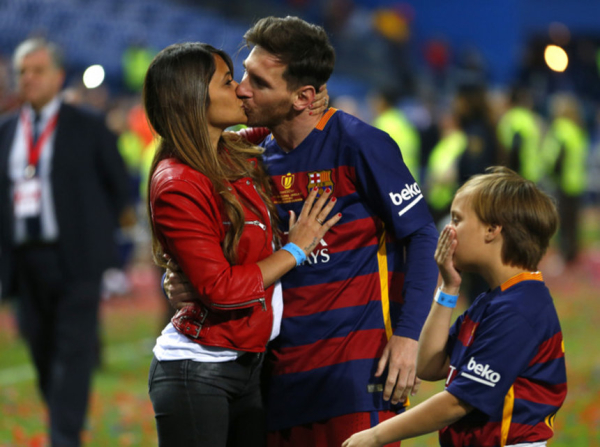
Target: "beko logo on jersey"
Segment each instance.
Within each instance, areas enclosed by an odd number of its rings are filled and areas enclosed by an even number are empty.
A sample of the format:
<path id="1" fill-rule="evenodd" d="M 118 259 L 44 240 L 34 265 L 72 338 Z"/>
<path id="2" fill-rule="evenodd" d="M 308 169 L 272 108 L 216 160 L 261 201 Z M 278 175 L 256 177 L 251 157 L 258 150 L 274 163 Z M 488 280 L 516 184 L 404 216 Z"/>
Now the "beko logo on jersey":
<path id="1" fill-rule="evenodd" d="M 473 356 L 469 361 L 467 366 L 467 370 L 472 371 L 476 376 L 469 374 L 465 372 L 462 372 L 461 375 L 470 379 L 489 386 L 494 388 L 497 382 L 501 379 L 501 375 L 490 368 L 489 364 L 484 365 L 476 362 Z"/>
<path id="2" fill-rule="evenodd" d="M 406 202 L 411 201 L 410 203 L 397 213 L 401 216 L 404 214 L 419 202 L 423 197 L 421 190 L 416 182 L 411 185 L 405 184 L 405 188 L 404 188 L 398 193 L 390 192 L 389 195 L 391 200 L 394 205 L 399 206 Z"/>

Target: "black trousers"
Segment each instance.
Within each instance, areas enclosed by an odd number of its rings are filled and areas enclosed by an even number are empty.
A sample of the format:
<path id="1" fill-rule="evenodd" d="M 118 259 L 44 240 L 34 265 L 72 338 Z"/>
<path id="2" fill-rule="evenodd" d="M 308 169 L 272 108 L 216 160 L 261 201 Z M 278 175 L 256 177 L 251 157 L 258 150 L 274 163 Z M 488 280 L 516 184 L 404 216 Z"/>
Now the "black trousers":
<path id="1" fill-rule="evenodd" d="M 579 224 L 581 209 L 581 196 L 570 196 L 559 190 L 558 197 L 558 208 L 561 222 L 558 234 L 559 246 L 562 256 L 567 263 L 574 261 L 577 257 L 580 250 L 578 238 L 579 234 Z"/>
<path id="2" fill-rule="evenodd" d="M 264 354 L 246 353 L 234 361 L 220 363 L 196 362 L 190 360 L 172 361 L 159 361 L 154 357 L 151 366 L 149 376 L 149 393 L 154 409 L 160 447 L 264 447 L 266 443 L 265 415 L 260 388 L 260 377 Z"/>
<path id="3" fill-rule="evenodd" d="M 37 371 L 39 388 L 49 411 L 51 447 L 77 447 L 81 445 L 80 437 L 87 411 L 91 379 L 97 355 L 97 335 L 100 294 L 100 280 L 73 281 L 66 278 L 61 265 L 59 254 L 56 245 L 38 245 L 17 249 L 15 258 L 18 275 L 18 315 L 19 329 L 27 344 Z"/>

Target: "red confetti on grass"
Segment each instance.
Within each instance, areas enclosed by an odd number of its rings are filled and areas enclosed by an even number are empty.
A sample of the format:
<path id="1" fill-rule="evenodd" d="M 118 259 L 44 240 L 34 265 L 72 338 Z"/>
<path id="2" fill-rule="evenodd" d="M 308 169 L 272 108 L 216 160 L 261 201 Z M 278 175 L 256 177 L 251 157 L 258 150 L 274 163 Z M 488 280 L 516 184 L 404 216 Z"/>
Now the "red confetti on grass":
<path id="1" fill-rule="evenodd" d="M 13 440 L 16 444 L 17 445 L 26 445 L 27 440 L 27 436 L 24 430 L 19 426 L 15 426 L 14 428 L 13 426 L 12 434 Z"/>
<path id="2" fill-rule="evenodd" d="M 600 424 L 600 397 L 597 396 L 597 398 L 586 405 L 581 413 L 581 420 L 585 422 L 589 427 L 591 432 L 595 430 L 599 430 Z"/>
<path id="3" fill-rule="evenodd" d="M 28 446 L 31 447 L 44 447 L 46 444 L 47 437 L 45 433 L 37 433 L 39 434 L 35 434 L 32 438 L 30 438 Z"/>

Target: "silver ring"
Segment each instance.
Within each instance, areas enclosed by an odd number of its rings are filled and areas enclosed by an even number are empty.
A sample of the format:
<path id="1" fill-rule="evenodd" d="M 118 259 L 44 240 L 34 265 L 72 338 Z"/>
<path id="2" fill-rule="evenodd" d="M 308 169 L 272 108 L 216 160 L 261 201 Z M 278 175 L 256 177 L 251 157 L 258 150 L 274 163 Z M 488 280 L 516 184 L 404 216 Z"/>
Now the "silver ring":
<path id="1" fill-rule="evenodd" d="M 316 218 L 316 221 L 321 225 L 323 225 L 324 222 L 320 219 L 318 218 Z"/>

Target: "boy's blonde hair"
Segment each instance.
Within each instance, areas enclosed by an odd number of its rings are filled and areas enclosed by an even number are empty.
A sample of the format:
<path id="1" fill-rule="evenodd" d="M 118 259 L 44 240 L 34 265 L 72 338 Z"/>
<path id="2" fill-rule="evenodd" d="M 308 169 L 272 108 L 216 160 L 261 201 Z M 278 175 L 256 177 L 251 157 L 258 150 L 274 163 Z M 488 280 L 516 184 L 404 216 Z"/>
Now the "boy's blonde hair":
<path id="1" fill-rule="evenodd" d="M 456 193 L 468 195 L 474 212 L 483 223 L 490 225 L 498 225 L 502 227 L 503 244 L 502 251 L 502 263 L 509 265 L 535 271 L 549 244 L 550 239 L 558 229 L 559 217 L 553 199 L 531 182 L 506 167 L 489 167 L 484 174 L 472 176 Z"/>

